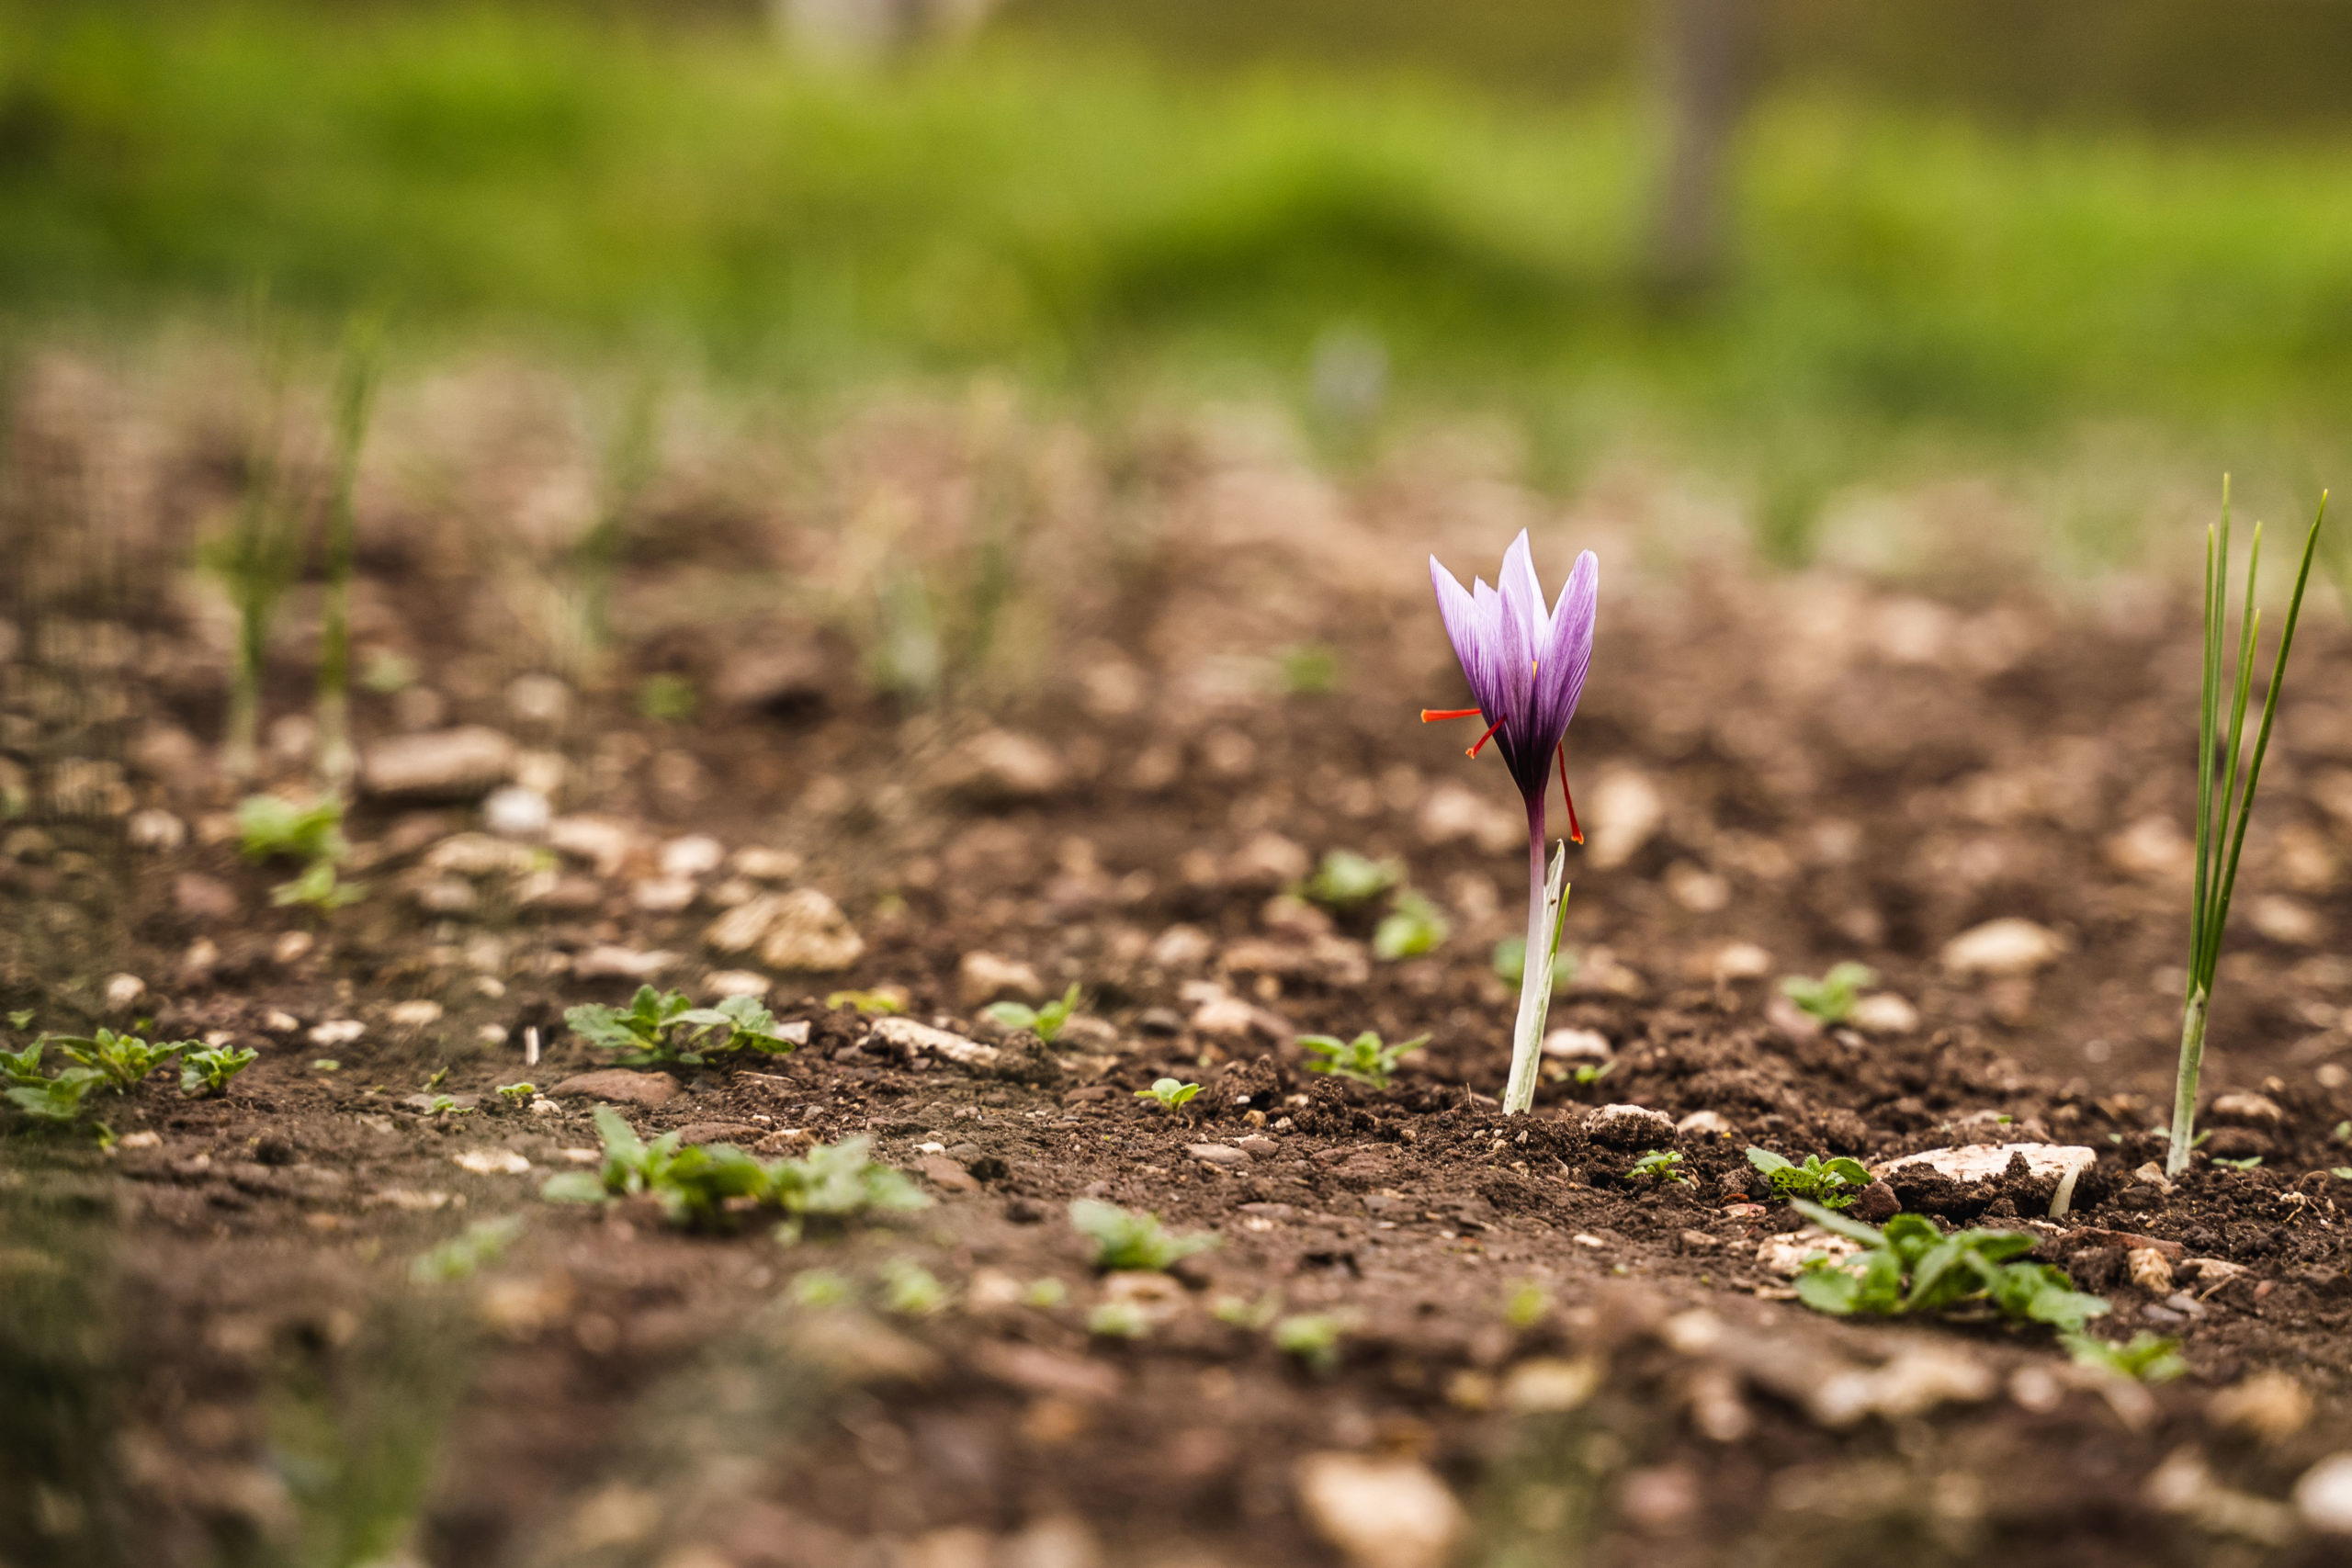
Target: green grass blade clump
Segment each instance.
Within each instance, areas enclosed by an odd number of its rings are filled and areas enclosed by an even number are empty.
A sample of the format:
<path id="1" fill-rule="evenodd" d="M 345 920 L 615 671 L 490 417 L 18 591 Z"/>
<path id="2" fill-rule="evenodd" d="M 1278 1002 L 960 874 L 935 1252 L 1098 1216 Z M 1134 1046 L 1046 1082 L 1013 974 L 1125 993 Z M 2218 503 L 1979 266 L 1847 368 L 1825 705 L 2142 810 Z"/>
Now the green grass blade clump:
<path id="1" fill-rule="evenodd" d="M 2255 603 L 2262 530 L 2258 523 L 2253 534 L 2234 662 L 2229 674 L 2227 734 L 2221 733 L 2230 547 L 2229 489 L 2225 479 L 2222 516 L 2208 533 L 2203 594 L 2203 669 L 2200 693 L 2191 955 L 2184 998 L 2183 1024 L 2166 1173 L 2175 1177 L 2186 1170 L 2194 1144 L 2193 1122 L 2212 987 L 2247 828 L 2325 512 L 2325 494 L 2309 532 L 2277 649 L 2252 750 L 2241 755 L 2261 617 Z"/>

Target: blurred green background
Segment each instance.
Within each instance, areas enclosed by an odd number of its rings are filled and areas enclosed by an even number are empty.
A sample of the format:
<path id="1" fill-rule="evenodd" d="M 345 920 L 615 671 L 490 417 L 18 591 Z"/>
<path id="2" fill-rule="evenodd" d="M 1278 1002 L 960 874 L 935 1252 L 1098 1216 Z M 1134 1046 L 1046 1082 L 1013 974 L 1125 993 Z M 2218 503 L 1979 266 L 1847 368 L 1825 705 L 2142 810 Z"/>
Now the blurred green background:
<path id="1" fill-rule="evenodd" d="M 989 367 L 1082 408 L 1168 392 L 1284 397 L 1344 455 L 1430 410 L 1499 414 L 1523 431 L 1538 479 L 1562 484 L 1627 442 L 1661 444 L 1745 476 L 1766 553 L 1800 559 L 1827 488 L 1940 464 L 2038 461 L 2126 422 L 2188 472 L 2252 466 L 2301 491 L 2352 449 L 2352 5 L 2340 0 L 1012 0 L 983 16 L 948 0 L 876 0 L 883 21 L 861 35 L 856 0 L 0 2 L 0 304 L 18 328 L 118 333 L 236 310 L 255 293 L 326 328 L 354 309 L 389 310 L 410 345 L 515 341 L 563 355 L 681 359 L 722 380 L 819 393 Z M 1740 21 L 1713 240 L 1697 265 L 1662 264 L 1655 222 L 1676 124 L 1677 15 Z"/>

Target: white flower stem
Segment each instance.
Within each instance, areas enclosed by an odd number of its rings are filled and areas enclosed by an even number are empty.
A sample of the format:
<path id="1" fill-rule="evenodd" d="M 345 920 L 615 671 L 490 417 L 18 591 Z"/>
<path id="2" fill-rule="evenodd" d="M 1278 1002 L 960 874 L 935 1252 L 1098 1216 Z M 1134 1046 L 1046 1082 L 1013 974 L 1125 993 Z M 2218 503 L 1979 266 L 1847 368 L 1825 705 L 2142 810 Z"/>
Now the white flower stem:
<path id="1" fill-rule="evenodd" d="M 1544 807 L 1540 799 L 1530 804 L 1530 908 L 1520 1001 L 1514 1032 L 1512 1059 L 1502 1106 L 1505 1114 L 1516 1114 L 1531 1109 L 1542 1041 L 1551 997 L 1558 930 L 1566 891 L 1565 877 L 1566 844 L 1555 851 L 1547 874 L 1544 856 Z"/>
<path id="2" fill-rule="evenodd" d="M 2193 1140 L 2193 1125 L 2208 1014 L 2208 993 L 2203 986 L 2192 986 L 2184 1009 L 2184 1022 L 2165 1171 L 2167 1178 L 2178 1178 L 2188 1169 Z"/>

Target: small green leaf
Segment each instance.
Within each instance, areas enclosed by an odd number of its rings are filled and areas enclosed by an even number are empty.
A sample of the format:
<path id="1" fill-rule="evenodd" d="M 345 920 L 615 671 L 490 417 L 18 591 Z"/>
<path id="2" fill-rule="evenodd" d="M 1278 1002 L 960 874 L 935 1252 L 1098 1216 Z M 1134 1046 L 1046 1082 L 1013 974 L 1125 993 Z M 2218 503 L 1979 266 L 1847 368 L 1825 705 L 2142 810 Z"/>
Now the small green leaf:
<path id="1" fill-rule="evenodd" d="M 539 1194 L 544 1201 L 561 1203 L 596 1203 L 605 1201 L 609 1195 L 605 1182 L 595 1175 L 585 1171 L 566 1171 L 550 1176 L 542 1185 Z"/>

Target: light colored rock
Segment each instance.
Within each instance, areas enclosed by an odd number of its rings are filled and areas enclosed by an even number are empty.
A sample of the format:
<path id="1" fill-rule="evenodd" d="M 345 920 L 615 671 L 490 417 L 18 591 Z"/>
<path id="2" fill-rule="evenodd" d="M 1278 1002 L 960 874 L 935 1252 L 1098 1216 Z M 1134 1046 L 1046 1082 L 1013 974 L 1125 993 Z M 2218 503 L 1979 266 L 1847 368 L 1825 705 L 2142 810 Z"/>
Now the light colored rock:
<path id="1" fill-rule="evenodd" d="M 1210 1143 L 1189 1145 L 1184 1150 L 1188 1156 L 1210 1166 L 1229 1168 L 1240 1167 L 1249 1163 L 1250 1156 L 1243 1150 L 1227 1145 Z"/>
<path id="2" fill-rule="evenodd" d="M 132 847 L 154 852 L 166 852 L 179 849 L 187 840 L 187 829 L 184 821 L 170 812 L 160 808 L 148 808 L 133 813 L 127 825 L 128 839 Z"/>
<path id="3" fill-rule="evenodd" d="M 582 979 L 614 978 L 641 982 L 650 981 L 676 968 L 681 961 L 677 954 L 664 951 L 643 951 L 608 943 L 592 947 L 574 959 L 572 973 Z"/>
<path id="4" fill-rule="evenodd" d="M 1525 845 L 1527 829 L 1523 813 L 1510 808 L 1499 800 L 1455 783 L 1445 783 L 1431 791 L 1416 812 L 1416 830 L 1422 841 L 1433 848 L 1467 840 L 1487 853 L 1500 853 Z"/>
<path id="5" fill-rule="evenodd" d="M 983 1069 L 994 1066 L 1002 1056 L 998 1048 L 908 1018 L 892 1016 L 876 1020 L 870 1034 L 913 1055 L 936 1056 L 967 1067 Z"/>
<path id="6" fill-rule="evenodd" d="M 2056 961 L 2067 949 L 2063 939 L 2046 928 L 2018 917 L 2004 917 L 1973 928 L 1946 942 L 1941 953 L 1942 964 L 1955 976 L 1997 977 L 2030 975 Z"/>
<path id="7" fill-rule="evenodd" d="M 499 875 L 526 875 L 540 863 L 541 854 L 527 846 L 485 833 L 464 832 L 434 844 L 422 858 L 421 864 L 434 874 L 478 879 Z"/>
<path id="8" fill-rule="evenodd" d="M 440 1021 L 444 1013 L 443 1006 L 438 1002 L 426 998 L 396 1003 L 388 1010 L 387 1021 L 396 1027 L 409 1029 L 426 1027 Z"/>
<path id="9" fill-rule="evenodd" d="M 1043 998 L 1046 987 L 1032 965 L 978 950 L 964 954 L 958 966 L 958 994 L 962 1006 L 968 1010 L 1007 998 L 1034 1003 Z"/>
<path id="10" fill-rule="evenodd" d="M 1895 993 L 1884 992 L 1863 997 L 1857 1001 L 1850 1016 L 1851 1023 L 1865 1033 L 1884 1036 L 1903 1035 L 1914 1032 L 1919 1025 L 1919 1014 L 1909 1001 Z"/>
<path id="11" fill-rule="evenodd" d="M 1685 909 L 1701 914 L 1718 912 L 1729 905 L 1733 890 L 1727 879 L 1691 862 L 1679 861 L 1668 868 L 1664 880 L 1669 896 Z"/>
<path id="12" fill-rule="evenodd" d="M 962 1165 L 943 1154 L 924 1155 L 916 1164 L 917 1171 L 942 1190 L 959 1193 L 978 1191 L 979 1184 Z"/>
<path id="13" fill-rule="evenodd" d="M 2159 1297 L 2170 1294 L 2176 1287 L 2169 1262 L 2162 1251 L 2154 1247 L 2135 1247 L 2128 1250 L 2126 1256 L 2127 1271 L 2134 1286 Z"/>
<path id="14" fill-rule="evenodd" d="M 2187 880 L 2193 875 L 2195 853 L 2193 842 L 2170 818 L 2158 815 L 2141 818 L 2107 840 L 2103 848 L 2107 862 L 2117 870 L 2132 876 L 2159 884 Z"/>
<path id="15" fill-rule="evenodd" d="M 130 1009 L 147 994 L 147 985 L 141 977 L 127 973 L 119 973 L 108 977 L 105 984 L 103 993 L 104 1005 L 108 1011 L 120 1012 Z"/>
<path id="16" fill-rule="evenodd" d="M 1275 832 L 1261 831 L 1235 852 L 1224 868 L 1224 879 L 1231 886 L 1247 888 L 1277 888 L 1304 880 L 1311 867 L 1311 858 L 1305 847 Z"/>
<path id="17" fill-rule="evenodd" d="M 2329 1535 L 2352 1535 L 2352 1451 L 2332 1454 L 2315 1463 L 2299 1479 L 2293 1490 L 2293 1502 L 2304 1524 L 2312 1529 Z"/>
<path id="18" fill-rule="evenodd" d="M 504 838 L 533 840 L 547 834 L 553 821 L 552 807 L 547 795 L 537 791 L 519 786 L 509 786 L 494 790 L 483 803 L 483 820 L 489 832 Z"/>
<path id="19" fill-rule="evenodd" d="M 697 896 L 698 886 L 692 879 L 664 876 L 641 880 L 633 885 L 630 891 L 631 903 L 637 908 L 650 913 L 677 913 L 690 907 Z"/>
<path id="20" fill-rule="evenodd" d="M 607 1068 L 570 1077 L 545 1091 L 549 1098 L 587 1098 L 649 1108 L 661 1106 L 679 1091 L 679 1082 L 664 1074 L 641 1072 L 621 1068 Z"/>
<path id="21" fill-rule="evenodd" d="M 1005 730 L 990 730 L 972 737 L 956 749 L 942 768 L 941 780 L 947 792 L 980 804 L 1008 804 L 1040 799 L 1057 794 L 1068 782 L 1068 770 L 1059 754 L 1035 738 Z"/>
<path id="22" fill-rule="evenodd" d="M 1205 965 L 1216 952 L 1214 940 L 1200 928 L 1190 924 L 1177 924 L 1167 928 L 1153 942 L 1147 954 L 1148 961 L 1158 967 L 1181 973 L 1194 971 Z"/>
<path id="23" fill-rule="evenodd" d="M 1354 1568 L 1442 1568 L 1465 1528 L 1464 1512 L 1442 1482 L 1423 1464 L 1413 1459 L 1327 1451 L 1306 1455 L 1296 1463 L 1295 1478 L 1303 1514 L 1313 1529 Z"/>
<path id="24" fill-rule="evenodd" d="M 361 773 L 362 789 L 376 796 L 408 799 L 465 799 L 481 797 L 513 776 L 518 749 L 506 734 L 478 725 L 451 729 L 389 738 L 376 742 L 366 750 Z"/>
<path id="25" fill-rule="evenodd" d="M 600 876 L 616 875 L 639 845 L 639 836 L 626 825 L 609 818 L 585 815 L 560 817 L 548 827 L 548 842 L 561 853 L 591 863 Z"/>
<path id="26" fill-rule="evenodd" d="M 1938 1345 L 1923 1344 L 1903 1348 L 1886 1363 L 1875 1369 L 1845 1371 L 1824 1379 L 1810 1393 L 1805 1404 L 1815 1421 L 1834 1428 L 1848 1427 L 1873 1416 L 1891 1420 L 1909 1419 L 1946 1403 L 1981 1403 L 1994 1395 L 1998 1382 L 1991 1369 L 1963 1351 Z"/>
<path id="27" fill-rule="evenodd" d="M 2073 1193 L 2079 1178 L 2096 1165 L 2096 1152 L 2086 1146 L 2016 1143 L 1933 1149 L 1883 1162 L 1872 1168 L 1872 1176 L 1883 1179 L 1907 1169 L 1924 1167 L 1962 1184 L 1999 1178 L 2007 1169 L 2012 1156 L 2022 1156 L 2030 1172 L 2036 1177 L 2052 1179 L 2058 1183 L 2049 1212 L 2052 1218 L 2063 1217 L 2071 1206 Z"/>
<path id="28" fill-rule="evenodd" d="M 706 931 L 706 942 L 721 952 L 737 953 L 756 950 L 763 963 L 774 969 L 814 973 L 834 972 L 851 967 L 865 953 L 865 942 L 830 897 L 813 888 L 799 888 L 787 893 L 761 895 L 722 914 Z"/>
<path id="29" fill-rule="evenodd" d="M 1584 858 L 1594 870 L 1610 870 L 1626 863 L 1644 848 L 1665 824 L 1665 799 L 1653 780 L 1639 771 L 1620 767 L 1605 772 L 1589 797 L 1585 814 L 1589 845 Z"/>
<path id="30" fill-rule="evenodd" d="M 2253 1126 L 2277 1127 L 2284 1123 L 2284 1111 L 2274 1101 L 2263 1094 L 2249 1092 L 2233 1092 L 2216 1096 L 2206 1113 L 2211 1121 Z"/>
<path id="31" fill-rule="evenodd" d="M 452 1156 L 453 1162 L 462 1168 L 478 1175 L 511 1175 L 526 1173 L 533 1168 L 526 1156 L 508 1149 L 483 1148 L 466 1151 Z"/>
<path id="32" fill-rule="evenodd" d="M 731 859 L 731 869 L 738 875 L 753 881 L 774 883 L 787 882 L 798 875 L 802 867 L 801 857 L 794 852 L 752 844 L 738 850 Z"/>
<path id="33" fill-rule="evenodd" d="M 1611 1104 L 1594 1109 L 1586 1115 L 1583 1125 L 1586 1135 L 1592 1141 L 1612 1148 L 1629 1149 L 1658 1147 L 1674 1141 L 1674 1122 L 1661 1112 L 1634 1104 Z"/>
<path id="34" fill-rule="evenodd" d="M 726 852 L 718 840 L 707 835 L 687 835 L 671 840 L 662 846 L 659 861 L 661 872 L 666 877 L 684 879 L 698 878 L 717 871 L 726 861 Z"/>
<path id="35" fill-rule="evenodd" d="M 520 722 L 546 728 L 560 726 L 571 711 L 571 689 L 560 678 L 545 673 L 535 672 L 520 675 L 508 683 L 505 695 L 509 712 Z"/>
<path id="36" fill-rule="evenodd" d="M 1514 1365 L 1502 1382 L 1501 1396 L 1504 1407 L 1520 1414 L 1559 1414 L 1574 1410 L 1585 1404 L 1599 1388 L 1603 1371 L 1599 1361 L 1591 1358 L 1566 1359 L 1538 1356 Z"/>
<path id="37" fill-rule="evenodd" d="M 2320 945 L 2326 932 L 2322 917 L 2307 904 L 2281 896 L 2267 896 L 2255 899 L 2249 911 L 2251 922 L 2261 936 L 2284 946 L 2307 947 Z"/>
<path id="38" fill-rule="evenodd" d="M 1688 1114 L 1675 1124 L 1676 1134 L 1683 1137 L 1717 1136 L 1728 1139 L 1736 1136 L 1736 1127 L 1726 1118 L 1713 1110 L 1701 1110 Z"/>
<path id="39" fill-rule="evenodd" d="M 367 1027 L 363 1021 L 346 1019 L 323 1021 L 311 1029 L 306 1037 L 312 1045 L 333 1048 L 354 1043 L 367 1033 Z"/>
<path id="40" fill-rule="evenodd" d="M 2217 1392 L 2209 1403 L 2209 1414 L 2217 1427 L 2248 1432 L 2266 1443 L 2282 1443 L 2307 1427 L 2312 1413 L 2312 1398 L 2298 1379 L 2280 1371 L 2256 1371 L 2235 1385 Z"/>
<path id="41" fill-rule="evenodd" d="M 1540 1046 L 1541 1055 L 1561 1061 L 1605 1063 L 1613 1057 L 1613 1049 L 1606 1036 L 1596 1031 L 1564 1026 L 1551 1030 L 1544 1037 Z"/>
<path id="42" fill-rule="evenodd" d="M 1802 1271 L 1809 1258 L 1825 1255 L 1833 1258 L 1859 1252 L 1858 1244 L 1845 1237 L 1810 1229 L 1766 1237 L 1759 1243 L 1756 1256 L 1757 1266 L 1775 1275 L 1792 1278 Z"/>
<path id="43" fill-rule="evenodd" d="M 773 987 L 768 977 L 756 972 L 744 970 L 717 970 L 707 975 L 703 983 L 703 989 L 714 998 L 743 997 L 764 998 Z"/>
<path id="44" fill-rule="evenodd" d="M 1750 980 L 1767 977 L 1773 973 L 1774 964 L 1771 953 L 1753 942 L 1736 942 L 1726 944 L 1716 952 L 1712 964 L 1712 977 L 1725 982 Z"/>

